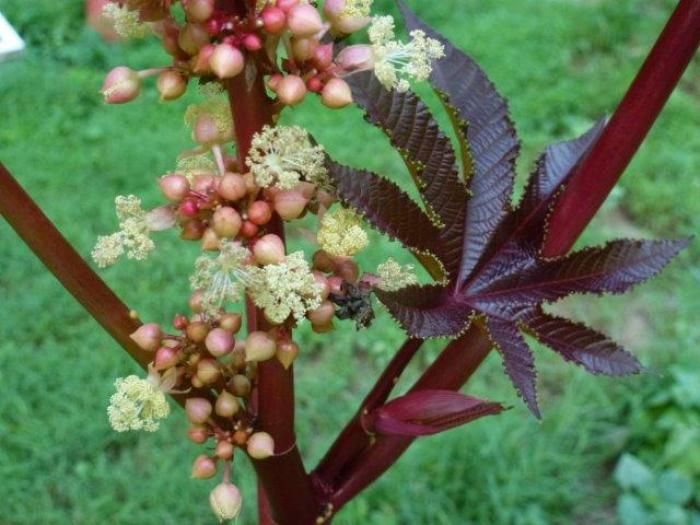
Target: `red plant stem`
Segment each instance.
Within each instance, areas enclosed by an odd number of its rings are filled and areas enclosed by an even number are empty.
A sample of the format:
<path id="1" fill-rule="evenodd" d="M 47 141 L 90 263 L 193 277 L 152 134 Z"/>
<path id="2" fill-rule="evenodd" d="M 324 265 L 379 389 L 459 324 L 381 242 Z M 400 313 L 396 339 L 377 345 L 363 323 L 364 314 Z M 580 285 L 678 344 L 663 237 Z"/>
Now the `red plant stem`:
<path id="1" fill-rule="evenodd" d="M 700 0 L 681 0 L 638 75 L 620 104 L 601 137 L 572 176 L 550 222 L 550 232 L 544 252 L 547 256 L 563 255 L 569 250 L 614 186 L 656 119 L 698 46 L 700 39 Z M 339 485 L 337 478 L 319 480 L 337 488 L 330 500 L 336 511 L 385 472 L 402 454 L 412 442 L 412 438 L 379 436 L 374 442 L 368 434 L 364 436 L 365 448 L 360 447 L 361 438 L 357 432 L 349 432 L 347 428 L 356 429 L 352 420 L 330 450 L 343 449 L 346 443 L 361 454 L 352 462 L 333 466 L 336 471 L 342 471 L 345 477 Z M 449 345 L 416 383 L 412 389 L 438 388 L 443 389 L 458 389 L 468 380 L 488 354 L 491 345 L 486 334 L 474 324 L 466 334 Z M 319 473 L 325 473 L 325 462 L 333 460 L 324 458 Z"/>
<path id="2" fill-rule="evenodd" d="M 553 256 L 567 252 L 598 210 L 620 177 L 644 139 L 673 91 L 700 44 L 700 0 L 681 0 L 613 116 L 595 145 L 570 178 L 565 189 L 556 205 L 550 220 L 550 230 L 543 249 L 544 256 Z"/>
<path id="3" fill-rule="evenodd" d="M 275 443 L 275 456 L 267 459 L 253 461 L 264 494 L 259 497 L 260 521 L 266 521 L 270 513 L 278 525 L 305 525 L 314 523 L 319 513 L 310 478 L 306 473 L 296 441 L 294 429 L 294 399 L 293 368 L 286 370 L 276 358 L 258 364 L 255 399 L 257 414 L 257 427 L 271 435 Z M 250 84 L 245 72 L 228 81 L 226 85 L 232 110 L 240 167 L 244 166 L 253 136 L 265 125 L 272 123 L 273 114 L 271 101 L 266 95 L 262 75 L 256 74 Z M 272 328 L 248 300 L 248 331 L 265 330 Z M 281 220 L 276 215 L 266 228 L 269 233 L 276 233 L 284 239 L 284 232 Z"/>

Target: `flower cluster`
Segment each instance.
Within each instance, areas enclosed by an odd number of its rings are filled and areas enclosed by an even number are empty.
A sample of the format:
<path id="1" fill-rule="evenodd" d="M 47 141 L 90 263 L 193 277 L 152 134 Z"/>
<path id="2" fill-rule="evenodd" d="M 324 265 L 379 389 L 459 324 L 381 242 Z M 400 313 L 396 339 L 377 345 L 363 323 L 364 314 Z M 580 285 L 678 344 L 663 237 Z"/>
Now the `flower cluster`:
<path id="1" fill-rule="evenodd" d="M 110 2 L 105 5 L 101 14 L 112 24 L 116 33 L 123 38 L 127 39 L 132 38 L 143 38 L 149 35 L 151 30 L 147 24 L 142 22 L 138 12 L 130 9 L 125 5 L 121 6 L 118 4 Z"/>
<path id="2" fill-rule="evenodd" d="M 377 287 L 386 291 L 395 291 L 403 288 L 407 286 L 418 284 L 418 279 L 412 265 L 408 265 L 402 266 L 390 257 L 389 259 L 377 267 L 377 275 L 379 279 Z"/>
<path id="3" fill-rule="evenodd" d="M 343 257 L 350 257 L 355 255 L 367 246 L 369 242 L 367 234 L 362 227 L 358 216 L 351 210 L 343 208 L 327 212 L 323 217 L 317 236 L 320 247 L 332 256 Z"/>
<path id="4" fill-rule="evenodd" d="M 169 415 L 170 409 L 164 394 L 153 382 L 133 375 L 123 378 L 118 378 L 115 382 L 116 392 L 111 396 L 109 406 L 107 410 L 110 424 L 115 431 L 120 432 L 131 430 L 145 430 L 149 432 L 155 432 L 159 427 L 160 421 Z"/>

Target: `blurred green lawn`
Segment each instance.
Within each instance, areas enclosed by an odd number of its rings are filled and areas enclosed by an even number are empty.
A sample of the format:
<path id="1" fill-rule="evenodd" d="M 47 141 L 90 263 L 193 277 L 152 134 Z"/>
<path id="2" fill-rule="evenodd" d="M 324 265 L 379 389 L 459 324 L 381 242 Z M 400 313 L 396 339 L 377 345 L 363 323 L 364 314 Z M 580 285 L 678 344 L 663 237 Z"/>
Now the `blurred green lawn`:
<path id="1" fill-rule="evenodd" d="M 700 254 L 697 241 L 663 276 L 622 298 L 567 300 L 562 307 L 624 341 L 651 370 L 647 375 L 617 381 L 589 376 L 541 349 L 537 351 L 544 422 L 535 422 L 517 399 L 494 355 L 469 386 L 468 392 L 514 405 L 513 411 L 415 444 L 394 469 L 338 516 L 337 524 L 519 524 L 615 523 L 616 488 L 610 467 L 630 443 L 630 429 L 645 393 L 658 391 L 671 364 L 698 371 Z M 190 463 L 199 450 L 184 438 L 185 421 L 178 409 L 156 434 L 114 434 L 108 425 L 105 410 L 114 377 L 136 372 L 135 366 L 42 267 L 5 223 L 0 221 L 0 480 L 1 524 L 214 524 L 205 498 L 214 482 L 190 481 Z M 154 90 L 147 88 L 137 102 L 123 107 L 104 107 L 98 92 L 104 72 L 120 63 L 142 68 L 163 63 L 162 54 L 152 44 L 106 45 L 82 26 L 81 2 L 0 0 L 0 9 L 28 39 L 29 51 L 19 60 L 0 64 L 0 157 L 79 251 L 87 257 L 97 235 L 115 228 L 112 202 L 115 194 L 136 193 L 149 205 L 159 202 L 153 179 L 173 168 L 178 151 L 190 145 L 181 117 L 187 101 L 159 105 Z M 614 108 L 675 3 L 670 0 L 444 0 L 431 7 L 409 0 L 422 16 L 477 59 L 509 100 L 524 145 L 518 171 L 524 176 L 538 151 L 552 140 L 572 137 Z M 700 64 L 697 57 L 655 128 L 583 242 L 596 242 L 619 235 L 674 236 L 694 234 L 700 224 Z M 357 333 L 347 324 L 329 337 L 312 337 L 302 329 L 303 353 L 298 371 L 298 440 L 309 465 L 315 464 L 403 336 L 382 314 L 371 330 Z M 143 319 L 164 321 L 186 306 L 187 276 L 196 252 L 166 234 L 149 263 L 124 262 L 101 274 Z M 376 131 L 363 124 L 358 110 L 324 112 L 311 100 L 286 117 L 310 128 L 335 156 L 348 163 L 366 162 L 372 169 L 409 183 L 399 158 Z M 254 492 L 250 467 L 242 461 L 235 474 L 244 486 L 245 508 L 239 523 L 254 523 Z M 397 247 L 377 236 L 364 261 L 375 265 L 390 253 L 406 263 L 410 259 Z M 439 348 L 431 342 L 411 375 Z M 292 233 L 293 243 L 304 246 L 303 234 Z"/>

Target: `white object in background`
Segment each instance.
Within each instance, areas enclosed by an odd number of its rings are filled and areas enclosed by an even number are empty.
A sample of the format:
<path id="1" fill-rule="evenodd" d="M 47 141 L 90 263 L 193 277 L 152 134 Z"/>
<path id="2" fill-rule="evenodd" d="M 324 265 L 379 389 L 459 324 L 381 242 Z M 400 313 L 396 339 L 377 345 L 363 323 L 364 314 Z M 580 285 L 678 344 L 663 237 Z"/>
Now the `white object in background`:
<path id="1" fill-rule="evenodd" d="M 25 47 L 25 45 L 23 41 L 6 19 L 5 19 L 0 12 L 0 62 L 23 51 Z"/>

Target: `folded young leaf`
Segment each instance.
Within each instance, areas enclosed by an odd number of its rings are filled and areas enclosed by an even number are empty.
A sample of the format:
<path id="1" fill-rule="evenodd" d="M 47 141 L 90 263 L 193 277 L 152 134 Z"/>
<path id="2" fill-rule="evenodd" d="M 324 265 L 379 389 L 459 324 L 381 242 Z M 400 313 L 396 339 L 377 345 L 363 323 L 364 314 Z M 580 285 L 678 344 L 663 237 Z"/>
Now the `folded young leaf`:
<path id="1" fill-rule="evenodd" d="M 392 400 L 382 407 L 374 411 L 367 419 L 369 430 L 382 434 L 410 436 L 422 436 L 434 434 L 468 423 L 484 416 L 497 414 L 505 409 L 500 403 L 488 402 L 453 391 L 431 390 L 423 390 L 409 393 Z"/>

